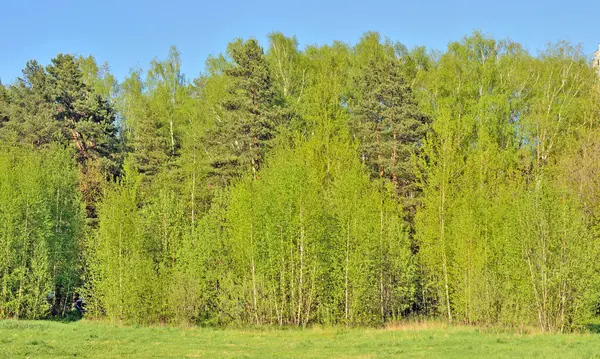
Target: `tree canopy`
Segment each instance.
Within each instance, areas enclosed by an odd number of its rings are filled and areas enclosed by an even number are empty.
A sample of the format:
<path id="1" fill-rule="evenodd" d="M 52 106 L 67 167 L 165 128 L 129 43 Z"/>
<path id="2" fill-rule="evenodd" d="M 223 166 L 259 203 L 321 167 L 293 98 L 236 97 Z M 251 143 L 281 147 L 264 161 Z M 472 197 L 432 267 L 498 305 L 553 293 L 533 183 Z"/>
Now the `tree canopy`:
<path id="1" fill-rule="evenodd" d="M 94 58 L 59 54 L 46 66 L 29 60 L 15 84 L 0 85 L 0 318 L 33 318 L 67 315 L 73 294 L 85 295 L 91 316 L 134 323 L 188 323 L 206 325 L 263 324 L 305 326 L 315 324 L 379 325 L 409 316 L 434 316 L 450 322 L 516 327 L 535 326 L 545 331 L 571 331 L 597 315 L 600 304 L 600 223 L 599 141 L 600 85 L 596 70 L 581 49 L 560 41 L 535 56 L 511 40 L 497 40 L 477 32 L 449 44 L 443 52 L 407 47 L 369 31 L 354 46 L 340 42 L 300 49 L 296 38 L 273 32 L 264 48 L 254 39 L 234 39 L 222 53 L 207 59 L 205 71 L 193 79 L 182 74 L 180 52 L 173 46 L 164 59 L 152 59 L 147 71 L 135 70 L 119 82 L 106 64 L 97 64 Z"/>

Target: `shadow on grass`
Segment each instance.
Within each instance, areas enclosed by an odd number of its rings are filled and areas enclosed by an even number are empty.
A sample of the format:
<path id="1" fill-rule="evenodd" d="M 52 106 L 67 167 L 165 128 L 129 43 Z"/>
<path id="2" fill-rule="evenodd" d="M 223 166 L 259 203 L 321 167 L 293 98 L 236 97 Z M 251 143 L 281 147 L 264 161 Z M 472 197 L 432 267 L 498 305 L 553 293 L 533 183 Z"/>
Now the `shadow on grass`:
<path id="1" fill-rule="evenodd" d="M 57 322 L 66 324 L 80 321 L 83 317 L 77 310 L 73 310 L 68 313 L 64 316 L 57 316 L 48 318 L 49 321 Z"/>
<path id="2" fill-rule="evenodd" d="M 600 334 L 600 323 L 594 323 L 592 324 L 586 324 L 584 327 L 588 332 L 596 334 Z"/>

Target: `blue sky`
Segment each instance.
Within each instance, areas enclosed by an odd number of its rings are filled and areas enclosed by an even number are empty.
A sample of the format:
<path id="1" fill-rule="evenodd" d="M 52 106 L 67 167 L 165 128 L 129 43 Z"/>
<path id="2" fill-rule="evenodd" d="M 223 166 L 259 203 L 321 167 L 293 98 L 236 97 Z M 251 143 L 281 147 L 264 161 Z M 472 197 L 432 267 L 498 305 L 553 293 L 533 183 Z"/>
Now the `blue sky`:
<path id="1" fill-rule="evenodd" d="M 321 1 L 307 0 L 290 2 L 281 0 L 213 1 L 153 0 L 131 1 L 3 0 L 0 6 L 0 21 L 2 28 L 0 38 L 0 78 L 4 84 L 11 83 L 19 76 L 27 60 L 36 59 L 44 65 L 59 52 L 94 56 L 99 63 L 107 61 L 118 79 L 125 77 L 132 68 L 146 68 L 151 59 L 167 57 L 169 45 L 176 45 L 181 53 L 184 72 L 188 78 L 195 77 L 202 71 L 208 55 L 223 52 L 228 42 L 237 37 L 255 37 L 265 46 L 268 32 L 280 31 L 289 36 L 296 35 L 301 46 L 313 44 L 324 44 L 339 40 L 352 44 L 356 43 L 365 31 L 373 30 L 408 46 L 424 45 L 429 48 L 443 50 L 450 41 L 458 40 L 475 29 L 498 39 L 509 38 L 522 44 L 534 55 L 549 42 L 564 40 L 583 45 L 585 52 L 591 55 L 597 48 L 600 41 L 600 1 L 514 1 L 429 1 L 425 0 L 399 1 Z"/>

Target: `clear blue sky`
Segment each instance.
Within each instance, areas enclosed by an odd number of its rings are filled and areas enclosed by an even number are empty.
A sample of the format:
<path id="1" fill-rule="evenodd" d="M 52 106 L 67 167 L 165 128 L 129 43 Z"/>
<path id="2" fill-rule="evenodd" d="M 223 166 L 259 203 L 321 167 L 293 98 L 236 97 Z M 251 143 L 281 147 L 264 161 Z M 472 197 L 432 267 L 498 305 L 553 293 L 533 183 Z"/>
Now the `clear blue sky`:
<path id="1" fill-rule="evenodd" d="M 133 68 L 146 68 L 151 59 L 166 57 L 169 45 L 176 45 L 182 54 L 183 70 L 188 78 L 195 77 L 204 67 L 207 55 L 223 52 L 228 42 L 237 37 L 256 37 L 264 46 L 267 33 L 277 30 L 289 36 L 296 35 L 301 46 L 312 44 L 325 44 L 337 39 L 354 45 L 365 31 L 373 30 L 408 46 L 423 45 L 433 49 L 445 49 L 448 42 L 458 40 L 475 29 L 499 39 L 508 37 L 523 44 L 534 55 L 550 41 L 564 40 L 583 45 L 585 51 L 591 55 L 597 48 L 600 38 L 600 1 L 542 1 L 510 0 L 502 1 L 484 0 L 455 2 L 418 0 L 406 1 L 367 1 L 264 0 L 194 1 L 172 0 L 121 1 L 107 0 L 88 1 L 46 0 L 2 0 L 0 7 L 0 78 L 4 84 L 11 83 L 19 76 L 27 60 L 36 59 L 44 65 L 59 52 L 94 56 L 99 63 L 108 62 L 114 74 L 121 80 Z"/>

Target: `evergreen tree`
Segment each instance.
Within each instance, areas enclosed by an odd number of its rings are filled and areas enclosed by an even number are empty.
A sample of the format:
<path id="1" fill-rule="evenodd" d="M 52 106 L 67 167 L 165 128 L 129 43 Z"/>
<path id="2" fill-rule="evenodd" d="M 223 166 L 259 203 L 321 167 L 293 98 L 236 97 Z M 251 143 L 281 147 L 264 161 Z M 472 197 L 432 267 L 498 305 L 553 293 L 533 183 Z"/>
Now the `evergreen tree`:
<path id="1" fill-rule="evenodd" d="M 412 154 L 416 152 L 421 144 L 427 129 L 427 119 L 419 110 L 411 90 L 406 84 L 397 61 L 393 59 L 386 59 L 379 62 L 372 60 L 364 67 L 362 76 L 358 80 L 357 86 L 360 96 L 353 111 L 355 115 L 354 124 L 354 131 L 360 142 L 361 159 L 372 172 L 372 178 L 389 178 L 396 184 L 405 196 L 415 189 L 411 185 L 414 181 L 414 176 L 410 159 Z"/>
<path id="2" fill-rule="evenodd" d="M 75 58 L 70 55 L 60 54 L 53 59 L 51 64 L 44 68 L 35 61 L 30 61 L 22 72 L 24 76 L 8 89 L 8 120 L 0 128 L 0 137 L 11 143 L 34 145 L 41 149 L 55 143 L 72 147 L 80 167 L 80 186 L 90 219 L 95 218 L 95 206 L 99 199 L 101 185 L 105 177 L 118 174 L 119 158 L 118 143 L 116 138 L 115 113 L 109 99 L 95 92 L 83 82 L 82 72 Z"/>
<path id="3" fill-rule="evenodd" d="M 166 60 L 152 60 L 148 72 L 134 71 L 120 86 L 105 65 L 98 66 L 93 57 L 56 56 L 47 67 L 30 60 L 15 84 L 0 89 L 0 318 L 35 318 L 68 314 L 73 293 L 83 290 L 92 316 L 133 323 L 159 323 L 215 325 L 384 325 L 408 315 L 435 316 L 451 322 L 519 328 L 535 326 L 544 331 L 568 331 L 598 316 L 600 273 L 597 262 L 600 207 L 598 174 L 600 99 L 598 76 L 579 49 L 561 41 L 535 57 L 512 41 L 496 41 L 477 32 L 449 45 L 443 53 L 429 53 L 423 46 L 412 49 L 367 32 L 355 47 L 340 42 L 298 50 L 297 39 L 272 32 L 266 55 L 255 40 L 231 42 L 226 56 L 210 57 L 199 78 L 185 80 L 178 51 L 172 47 Z"/>
<path id="4" fill-rule="evenodd" d="M 56 112 L 56 106 L 48 78 L 44 68 L 34 60 L 28 62 L 23 72 L 23 77 L 18 79 L 16 83 L 8 88 L 4 97 L 5 101 L 5 120 L 0 128 L 0 137 L 7 143 L 22 143 L 43 146 L 56 139 L 61 140 L 59 123 L 53 119 Z"/>
<path id="5" fill-rule="evenodd" d="M 242 173 L 250 170 L 256 175 L 270 142 L 274 138 L 280 119 L 277 113 L 277 101 L 273 87 L 270 71 L 262 49 L 256 40 L 252 39 L 246 41 L 238 40 L 230 44 L 228 48 L 229 55 L 235 64 L 225 69 L 225 74 L 232 79 L 227 96 L 222 104 L 225 110 L 225 118 L 211 131 L 206 135 L 210 145 L 210 154 L 208 159 L 213 172 L 219 183 L 226 184 Z"/>
<path id="6" fill-rule="evenodd" d="M 47 68 L 48 78 L 56 108 L 54 118 L 59 124 L 63 132 L 64 137 L 72 140 L 78 152 L 78 160 L 82 163 L 87 159 L 96 159 L 100 158 L 109 159 L 111 154 L 115 152 L 116 140 L 115 113 L 108 99 L 94 92 L 84 84 L 81 71 L 74 56 L 59 54 Z"/>

